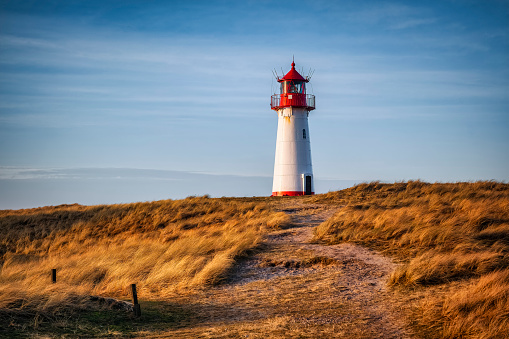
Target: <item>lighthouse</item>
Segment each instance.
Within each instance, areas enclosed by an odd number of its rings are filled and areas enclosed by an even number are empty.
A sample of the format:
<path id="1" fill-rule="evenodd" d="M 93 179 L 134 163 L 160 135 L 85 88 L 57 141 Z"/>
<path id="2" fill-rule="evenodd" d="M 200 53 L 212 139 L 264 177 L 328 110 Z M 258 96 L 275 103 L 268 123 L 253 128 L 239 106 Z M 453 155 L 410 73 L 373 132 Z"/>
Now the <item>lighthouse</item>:
<path id="1" fill-rule="evenodd" d="M 296 63 L 292 62 L 290 71 L 282 77 L 275 76 L 280 84 L 280 93 L 271 96 L 271 109 L 277 112 L 278 118 L 278 124 L 273 181 L 272 196 L 289 196 L 310 195 L 314 194 L 314 182 L 313 178 L 308 120 L 309 112 L 315 109 L 315 96 L 306 93 L 306 85 L 311 77 L 304 78 L 295 68 Z"/>

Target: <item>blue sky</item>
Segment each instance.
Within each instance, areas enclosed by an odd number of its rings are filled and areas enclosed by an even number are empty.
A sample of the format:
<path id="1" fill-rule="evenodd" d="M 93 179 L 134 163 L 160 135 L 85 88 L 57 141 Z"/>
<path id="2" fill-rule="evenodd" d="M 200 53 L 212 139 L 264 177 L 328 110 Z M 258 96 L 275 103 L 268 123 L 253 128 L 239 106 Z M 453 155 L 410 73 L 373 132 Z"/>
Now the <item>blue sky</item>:
<path id="1" fill-rule="evenodd" d="M 202 1 L 0 1 L 0 208 L 16 208 L 62 203 L 99 203 L 178 198 L 193 194 L 230 195 L 270 195 L 276 135 L 276 114 L 270 110 L 270 96 L 277 87 L 270 70 L 288 72 L 293 55 L 298 69 L 315 71 L 308 90 L 316 96 L 317 109 L 310 114 L 310 131 L 314 172 L 319 193 L 340 188 L 342 183 L 377 180 L 388 181 L 419 179 L 430 181 L 509 180 L 509 1 L 500 1 Z"/>

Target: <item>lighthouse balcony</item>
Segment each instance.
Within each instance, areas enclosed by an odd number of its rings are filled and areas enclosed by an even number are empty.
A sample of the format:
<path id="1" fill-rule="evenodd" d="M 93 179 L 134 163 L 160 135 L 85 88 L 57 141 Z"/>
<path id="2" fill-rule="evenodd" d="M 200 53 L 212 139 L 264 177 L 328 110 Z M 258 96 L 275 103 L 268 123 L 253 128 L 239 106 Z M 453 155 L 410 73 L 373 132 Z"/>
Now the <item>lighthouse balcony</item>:
<path id="1" fill-rule="evenodd" d="M 315 109 L 315 96 L 310 94 L 290 93 L 285 93 L 283 94 L 278 94 L 272 95 L 271 100 L 271 109 L 276 110 L 286 107 L 304 107 L 309 111 Z"/>

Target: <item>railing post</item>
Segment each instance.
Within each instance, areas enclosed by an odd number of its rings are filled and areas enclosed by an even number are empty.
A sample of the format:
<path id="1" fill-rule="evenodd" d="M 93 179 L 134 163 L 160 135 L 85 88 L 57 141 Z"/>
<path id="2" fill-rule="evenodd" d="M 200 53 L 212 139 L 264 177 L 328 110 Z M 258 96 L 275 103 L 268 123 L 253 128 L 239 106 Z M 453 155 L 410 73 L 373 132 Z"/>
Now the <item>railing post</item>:
<path id="1" fill-rule="evenodd" d="M 133 308 L 135 317 L 140 317 L 141 315 L 141 309 L 139 304 L 138 303 L 137 293 L 136 288 L 136 284 L 132 284 L 131 286 L 132 292 L 133 304 Z"/>

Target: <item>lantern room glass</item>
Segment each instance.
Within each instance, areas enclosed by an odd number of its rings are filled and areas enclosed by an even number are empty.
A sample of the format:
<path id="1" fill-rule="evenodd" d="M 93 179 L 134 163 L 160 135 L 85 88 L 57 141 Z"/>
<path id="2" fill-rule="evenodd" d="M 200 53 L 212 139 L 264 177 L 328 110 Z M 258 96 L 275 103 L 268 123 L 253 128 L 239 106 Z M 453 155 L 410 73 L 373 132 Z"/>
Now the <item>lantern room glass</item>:
<path id="1" fill-rule="evenodd" d="M 281 83 L 281 88 L 280 90 L 282 94 L 287 93 L 292 93 L 305 94 L 305 83 L 301 81 L 285 81 Z"/>

